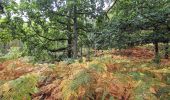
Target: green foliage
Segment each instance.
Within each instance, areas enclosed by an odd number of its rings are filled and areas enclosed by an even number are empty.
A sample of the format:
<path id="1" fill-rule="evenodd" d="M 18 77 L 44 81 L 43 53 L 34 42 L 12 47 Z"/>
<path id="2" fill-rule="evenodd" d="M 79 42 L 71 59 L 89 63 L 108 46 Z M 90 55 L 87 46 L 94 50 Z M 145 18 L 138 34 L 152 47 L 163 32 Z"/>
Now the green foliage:
<path id="1" fill-rule="evenodd" d="M 100 73 L 105 71 L 104 66 L 100 63 L 96 63 L 98 64 L 91 64 L 89 65 L 89 69 L 97 72 L 101 72 Z"/>
<path id="2" fill-rule="evenodd" d="M 151 84 L 152 80 L 151 82 L 147 82 L 147 83 L 143 81 L 139 81 L 138 85 L 139 83 L 139 85 L 134 91 L 135 95 L 134 93 L 135 97 L 134 99 L 137 100 L 143 100 L 147 98 L 147 97 L 152 100 L 155 100 L 157 98 L 153 95 L 155 94 L 153 94 L 149 91 L 149 87 L 150 89 L 152 82 Z M 142 96 L 142 94 L 143 94 L 143 95 Z"/>
<path id="3" fill-rule="evenodd" d="M 87 99 L 91 98 L 96 99 L 108 99 L 112 100 L 118 98 L 128 97 L 132 97 L 132 99 L 139 100 L 143 100 L 147 99 L 149 100 L 164 99 L 169 99 L 169 67 L 159 68 L 154 67 L 154 64 L 149 60 L 140 61 L 129 58 L 121 57 L 116 58 L 116 55 L 111 58 L 109 55 L 94 59 L 94 60 L 90 62 L 86 62 L 80 63 L 77 61 L 69 63 L 65 62 L 59 62 L 56 64 L 35 64 L 32 68 L 29 64 L 28 66 L 21 62 L 15 61 L 16 64 L 10 60 L 2 63 L 2 67 L 0 72 L 2 76 L 7 78 L 12 77 L 9 73 L 15 73 L 17 79 L 0 81 L 0 99 L 6 100 L 10 99 L 14 100 L 31 99 L 31 95 L 34 99 L 37 97 L 42 97 L 43 95 L 47 98 L 60 98 L 64 100 L 67 100 L 81 98 Z M 105 69 L 106 64 L 110 64 L 114 69 L 117 64 L 124 67 L 121 67 L 112 72 Z M 34 71 L 27 74 L 19 74 L 26 71 L 24 70 L 29 70 L 29 68 Z M 119 58 L 121 62 L 113 62 Z M 43 80 L 41 82 L 37 83 L 39 80 Z M 12 68 L 12 72 L 8 70 Z M 8 67 L 4 68 L 3 67 L 8 65 Z M 41 89 L 36 88 L 38 83 L 38 87 Z M 128 58 L 129 62 L 126 62 Z M 45 95 L 50 94 L 52 95 Z"/>
<path id="4" fill-rule="evenodd" d="M 16 59 L 22 56 L 22 53 L 19 47 L 11 47 L 6 55 L 2 56 L 1 59 L 12 60 L 12 59 Z"/>
<path id="5" fill-rule="evenodd" d="M 15 80 L 13 80 L 7 83 L 4 83 L 9 87 L 5 87 L 5 86 L 4 84 L 4 88 L 2 84 L 1 89 L 3 92 L 3 94 L 1 94 L 0 95 L 2 95 L 2 99 L 5 100 L 22 100 L 24 99 L 31 100 L 31 94 L 33 94 L 37 92 L 38 92 L 38 88 L 36 87 L 37 85 L 38 80 L 38 76 L 33 74 L 29 74 L 25 76 L 23 76 Z M 7 91 L 4 91 L 8 88 L 11 88 Z"/>
<path id="6" fill-rule="evenodd" d="M 7 77 L 10 75 L 5 76 L 11 68 L 11 73 L 18 77 L 17 75 L 22 73 L 23 69 L 17 66 L 24 66 L 24 64 L 16 61 L 14 65 L 12 60 L 19 58 L 22 56 L 30 56 L 35 59 L 31 60 L 36 63 L 54 62 L 63 60 L 63 66 L 57 70 L 54 68 L 59 65 L 42 65 L 42 74 L 45 66 L 50 69 L 45 74 L 50 73 L 50 78 L 52 75 L 52 79 L 47 79 L 47 81 L 59 78 L 60 82 L 56 85 L 52 84 L 50 91 L 61 92 L 63 99 L 69 100 L 71 98 L 88 95 L 90 99 L 96 98 L 102 94 L 103 95 L 102 99 L 110 95 L 107 89 L 113 92 L 112 95 L 122 98 L 127 95 L 128 95 L 125 84 L 112 84 L 112 80 L 116 80 L 116 77 L 121 82 L 126 84 L 129 80 L 136 81 L 131 83 L 137 83 L 137 84 L 134 90 L 134 99 L 139 100 L 148 99 L 148 100 L 165 99 L 169 99 L 169 87 L 170 81 L 169 74 L 169 62 L 167 61 L 165 65 L 161 63 L 161 56 L 156 54 L 153 61 L 165 69 L 153 68 L 155 65 L 149 61 L 138 63 L 138 59 L 120 57 L 107 51 L 101 53 L 107 53 L 107 55 L 92 59 L 90 58 L 93 54 L 92 50 L 109 49 L 115 48 L 116 49 L 122 49 L 140 45 L 155 43 L 170 43 L 169 25 L 170 21 L 169 17 L 170 11 L 170 0 L 19 0 L 20 4 L 15 0 L 3 0 L 4 14 L 0 14 L 0 46 L 6 50 L 5 44 L 15 39 L 21 40 L 24 45 L 24 49 L 22 52 L 19 47 L 11 47 L 8 53 L 5 55 L 2 48 L 2 54 L 0 51 L 0 61 L 10 60 L 11 62 L 0 63 L 0 75 Z M 31 73 L 30 74 L 22 76 L 14 80 L 8 81 L 0 81 L 0 99 L 7 100 L 24 100 L 26 99 L 31 100 L 31 95 L 38 91 L 37 84 L 39 76 Z M 91 62 L 85 63 L 84 59 L 80 59 L 78 64 L 76 56 L 83 57 L 88 55 Z M 156 90 L 152 89 L 154 85 L 158 86 Z M 37 71 L 38 68 L 29 70 Z M 111 95 L 110 100 L 115 99 Z M 5 67 L 10 63 L 9 68 Z M 170 48 L 166 51 L 170 53 Z M 113 7 L 109 6 L 113 3 Z M 87 51 L 87 55 L 83 52 Z M 137 59 L 137 63 L 133 61 Z M 112 86 L 108 88 L 108 84 Z M 166 53 L 161 51 L 161 54 Z M 54 74 L 50 72 L 55 71 Z M 130 89 L 132 87 L 128 84 Z M 59 88 L 55 86 L 59 86 L 62 88 Z M 150 97 L 150 99 L 144 97 Z M 52 95 L 56 93 L 51 93 Z"/>
<path id="7" fill-rule="evenodd" d="M 18 3 L 14 0 L 11 1 L 5 2 L 5 9 L 7 14 L 5 16 L 8 20 L 8 24 L 8 25 L 3 26 L 10 30 L 8 30 L 6 35 L 9 33 L 11 34 L 13 38 L 18 38 L 22 40 L 22 42 L 27 43 L 27 44 L 29 51 L 29 55 L 33 55 L 38 59 L 42 60 L 40 59 L 47 60 L 42 57 L 43 54 L 46 58 L 53 59 L 54 56 L 57 56 L 55 52 L 64 52 L 70 48 L 72 53 L 73 52 L 72 48 L 71 49 L 70 45 L 73 46 L 75 43 L 72 41 L 76 40 L 76 43 L 82 43 L 78 36 L 80 36 L 86 39 L 83 40 L 89 40 L 85 38 L 88 38 L 86 33 L 91 33 L 92 30 L 95 23 L 94 23 L 92 19 L 96 19 L 98 15 L 102 13 L 104 5 L 105 0 L 91 0 L 93 1 L 85 0 L 78 0 L 74 1 L 64 0 L 60 1 L 52 0 L 43 0 L 45 1 L 37 0 L 32 0 L 34 1 L 26 0 L 22 0 Z M 80 34 L 75 37 L 75 31 L 79 32 Z M 6 21 L 1 21 L 0 19 L 0 22 L 5 22 L 7 23 Z M 78 28 L 75 28 L 75 23 Z M 87 41 L 83 41 L 86 46 L 85 42 L 89 42 Z M 69 40 L 71 44 L 69 44 L 68 45 Z M 58 59 L 62 59 L 63 61 L 63 57 Z M 78 40 L 74 39 L 77 38 Z M 77 46 L 80 44 L 76 45 Z"/>
<path id="8" fill-rule="evenodd" d="M 8 26 L 8 22 L 9 20 L 5 17 L 1 17 L 0 15 L 0 43 L 4 43 L 11 42 L 9 41 L 13 39 L 12 34 L 9 34 L 9 32 L 11 32 L 10 28 L 6 26 Z"/>
<path id="9" fill-rule="evenodd" d="M 137 86 L 134 90 L 134 92 L 135 98 L 133 99 L 137 100 L 141 100 L 148 99 L 153 100 L 157 99 L 156 95 L 155 94 L 156 90 L 155 90 L 156 88 L 152 86 L 157 86 L 161 84 L 161 83 L 162 82 L 157 79 L 153 77 L 155 76 L 151 75 L 153 73 L 148 73 L 144 72 L 146 73 L 136 72 L 130 72 L 130 74 L 134 79 L 138 81 L 137 84 Z"/>
<path id="10" fill-rule="evenodd" d="M 169 100 L 170 98 L 170 94 L 169 96 L 170 91 L 170 87 L 168 86 L 164 86 L 166 87 L 162 87 L 157 91 L 159 92 L 155 95 L 159 98 L 161 99 L 159 100 Z"/>
<path id="11" fill-rule="evenodd" d="M 77 94 L 79 88 L 83 87 L 87 88 L 90 83 L 91 81 L 92 83 L 92 76 L 90 75 L 91 74 L 86 71 L 88 70 L 83 70 L 74 75 L 72 80 L 68 81 L 65 81 L 64 85 L 63 83 L 63 87 L 62 91 L 64 100 L 67 100 L 71 97 L 77 97 L 78 96 L 78 92 Z"/>
<path id="12" fill-rule="evenodd" d="M 78 0 L 74 1 L 64 0 L 60 1 L 52 0 L 43 0 L 45 1 L 35 0 L 32 1 L 28 0 L 21 0 L 19 4 L 15 0 L 9 1 L 4 1 L 4 8 L 6 12 L 4 16 L 0 18 L 0 38 L 3 43 L 8 42 L 13 39 L 19 39 L 26 43 L 28 51 L 28 55 L 35 56 L 35 60 L 46 60 L 51 59 L 48 61 L 55 60 L 62 60 L 66 57 L 72 58 L 74 49 L 77 49 L 80 47 L 84 47 L 94 49 L 104 49 L 113 48 L 119 49 L 131 47 L 133 46 L 146 44 L 156 42 L 169 42 L 169 12 L 169 0 L 143 0 L 145 1 L 137 0 L 136 1 L 130 0 Z M 114 7 L 109 7 L 115 1 Z M 75 35 L 77 31 L 79 35 Z M 59 56 L 60 52 L 63 54 Z M 109 12 L 106 10 L 109 9 Z M 109 6 L 108 8 L 105 6 Z M 109 17 L 106 13 L 108 13 Z M 74 45 L 77 47 L 72 46 Z M 74 27 L 77 26 L 77 28 Z"/>
<path id="13" fill-rule="evenodd" d="M 168 74 L 166 78 L 166 82 L 169 86 L 170 84 L 170 74 Z"/>
<path id="14" fill-rule="evenodd" d="M 143 0 L 145 1 L 139 0 L 135 0 L 137 1 L 131 0 L 119 0 L 111 10 L 109 13 L 109 14 L 113 15 L 112 16 L 108 26 L 107 24 L 105 29 L 109 29 L 109 30 L 112 34 L 113 43 L 113 47 L 117 48 L 118 49 L 126 48 L 134 46 L 146 44 L 156 42 L 154 41 L 161 43 L 166 41 L 170 41 L 168 27 L 169 20 L 168 15 L 169 17 L 168 13 L 170 12 L 169 8 L 169 4 L 170 4 L 169 0 Z"/>
<path id="15" fill-rule="evenodd" d="M 64 59 L 64 62 L 68 63 L 66 64 L 71 64 L 75 63 L 75 60 L 71 58 L 67 58 L 69 59 Z"/>
<path id="16" fill-rule="evenodd" d="M 130 72 L 129 75 L 131 75 L 134 79 L 139 81 L 140 80 L 145 78 L 143 77 L 148 77 L 144 74 L 139 72 Z"/>
<path id="17" fill-rule="evenodd" d="M 85 71 L 82 71 L 80 72 L 76 75 L 75 76 L 73 80 L 71 81 L 70 85 L 70 89 L 73 91 L 77 90 L 80 86 L 84 86 L 88 85 L 91 81 L 91 75 Z"/>
<path id="18" fill-rule="evenodd" d="M 38 62 L 42 63 L 43 62 L 52 62 L 57 59 L 54 58 L 54 56 L 49 56 L 51 55 L 47 53 L 49 52 L 44 51 L 46 50 L 39 51 L 39 49 L 34 52 L 35 51 L 33 51 L 28 54 L 28 55 L 33 57 L 35 63 Z M 38 51 L 40 52 L 37 52 Z"/>
<path id="19" fill-rule="evenodd" d="M 110 57 L 112 56 L 105 56 L 103 57 L 95 59 L 99 61 L 99 62 L 106 63 L 113 63 L 115 61 Z"/>

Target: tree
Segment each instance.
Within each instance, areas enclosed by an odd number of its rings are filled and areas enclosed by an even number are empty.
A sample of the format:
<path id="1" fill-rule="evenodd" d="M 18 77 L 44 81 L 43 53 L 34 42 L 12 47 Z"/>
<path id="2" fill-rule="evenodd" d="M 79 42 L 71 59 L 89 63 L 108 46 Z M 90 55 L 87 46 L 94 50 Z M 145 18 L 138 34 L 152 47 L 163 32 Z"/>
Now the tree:
<path id="1" fill-rule="evenodd" d="M 170 34 L 169 25 L 170 21 L 169 17 L 170 15 L 169 4 L 170 2 L 167 0 L 149 0 L 151 1 L 145 0 L 146 1 L 140 0 L 135 0 L 137 1 L 129 0 L 130 1 L 123 0 L 119 0 L 114 8 L 109 13 L 111 17 L 110 28 L 112 29 L 110 29 L 114 34 L 114 43 L 116 43 L 115 46 L 119 48 L 124 48 L 133 46 L 146 44 L 151 43 L 153 43 L 155 47 L 155 56 L 156 58 L 159 54 L 158 55 L 159 50 L 158 47 L 158 43 L 166 43 L 170 41 L 170 37 L 169 32 Z"/>
<path id="2" fill-rule="evenodd" d="M 72 57 L 77 58 L 78 56 L 79 49 L 78 44 L 80 40 L 79 36 L 83 35 L 84 36 L 89 32 L 90 32 L 94 23 L 90 20 L 94 19 L 94 20 L 102 13 L 103 13 L 104 4 L 105 0 L 83 0 L 85 1 L 79 0 L 62 0 L 58 1 L 54 0 L 21 0 L 20 3 L 16 3 L 16 2 L 12 0 L 8 3 L 11 4 L 6 6 L 7 12 L 8 15 L 11 22 L 11 26 L 16 29 L 12 33 L 21 38 L 22 42 L 27 43 L 29 50 L 31 54 L 36 53 L 41 54 L 41 52 L 46 52 L 46 54 L 51 55 L 54 57 L 60 53 L 56 53 L 58 52 L 63 52 L 62 56 L 67 50 L 67 57 Z"/>
<path id="3" fill-rule="evenodd" d="M 0 0 L 0 12 L 4 13 L 4 9 L 2 0 Z"/>

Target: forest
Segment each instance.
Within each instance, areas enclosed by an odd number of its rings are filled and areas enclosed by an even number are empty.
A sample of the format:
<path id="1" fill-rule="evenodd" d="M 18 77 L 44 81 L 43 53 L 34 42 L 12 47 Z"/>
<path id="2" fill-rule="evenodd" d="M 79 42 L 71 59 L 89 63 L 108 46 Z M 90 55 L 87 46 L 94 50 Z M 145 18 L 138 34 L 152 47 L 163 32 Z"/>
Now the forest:
<path id="1" fill-rule="evenodd" d="M 170 0 L 0 0 L 0 100 L 170 100 L 170 15 Z"/>

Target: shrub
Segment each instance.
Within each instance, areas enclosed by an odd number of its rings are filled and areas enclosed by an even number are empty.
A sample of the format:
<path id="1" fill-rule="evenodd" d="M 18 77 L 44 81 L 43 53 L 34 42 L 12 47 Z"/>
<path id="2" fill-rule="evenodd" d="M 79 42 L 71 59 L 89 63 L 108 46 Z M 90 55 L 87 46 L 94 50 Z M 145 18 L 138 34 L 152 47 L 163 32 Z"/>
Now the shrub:
<path id="1" fill-rule="evenodd" d="M 2 58 L 9 60 L 13 59 L 17 59 L 17 58 L 21 57 L 22 53 L 23 52 L 21 52 L 19 47 L 12 47 L 10 48 L 8 53 L 1 58 L 4 59 Z"/>

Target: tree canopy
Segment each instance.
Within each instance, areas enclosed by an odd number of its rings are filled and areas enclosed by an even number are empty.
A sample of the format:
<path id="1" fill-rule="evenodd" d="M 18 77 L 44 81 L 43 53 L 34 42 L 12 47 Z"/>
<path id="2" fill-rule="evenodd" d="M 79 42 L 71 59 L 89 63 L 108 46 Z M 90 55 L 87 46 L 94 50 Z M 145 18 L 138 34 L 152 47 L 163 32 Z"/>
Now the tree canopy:
<path id="1" fill-rule="evenodd" d="M 28 51 L 30 55 L 50 55 L 50 57 L 56 57 L 57 52 L 64 52 L 61 54 L 69 58 L 76 58 L 80 56 L 81 48 L 86 47 L 96 49 L 116 48 L 120 49 L 140 45 L 152 43 L 155 45 L 155 49 L 157 49 L 158 43 L 169 43 L 170 39 L 170 11 L 169 0 L 144 0 L 146 1 L 138 0 L 74 0 L 20 0 L 20 2 L 13 0 L 8 1 L 1 1 L 1 26 L 5 28 L 3 28 L 1 33 L 1 41 L 10 41 L 10 39 L 19 39 L 27 45 Z M 159 50 L 155 50 L 156 52 Z"/>

